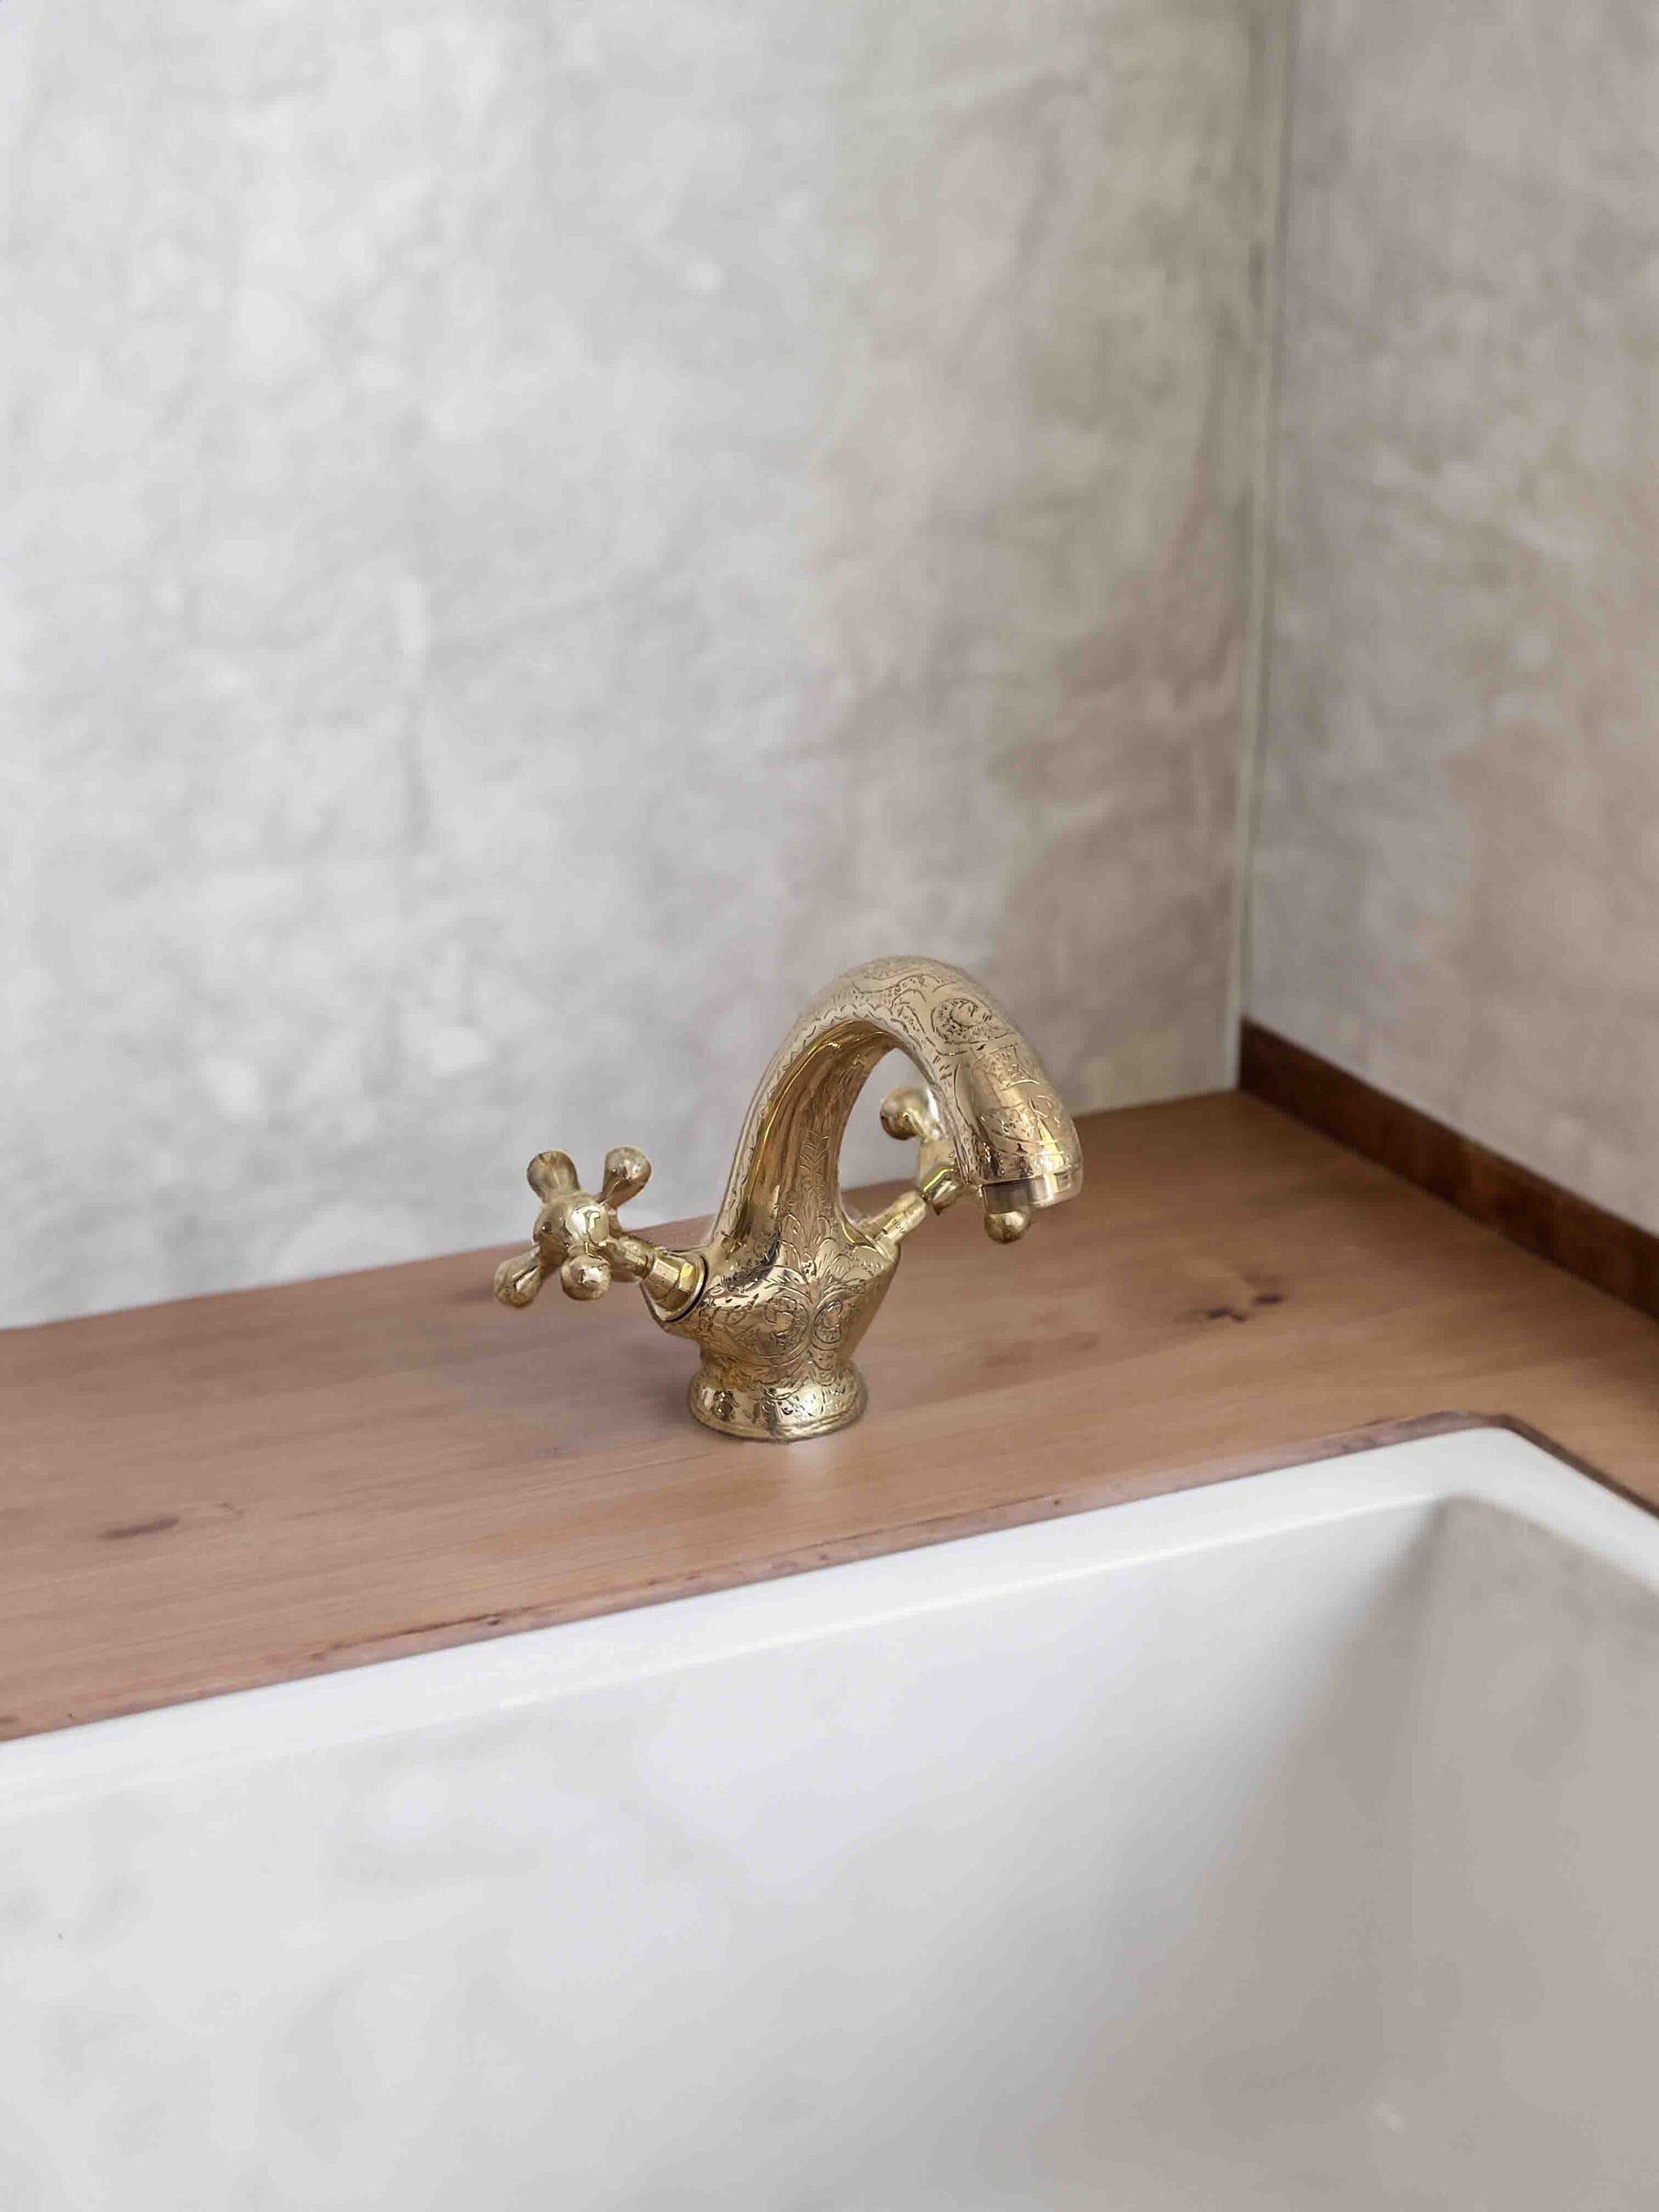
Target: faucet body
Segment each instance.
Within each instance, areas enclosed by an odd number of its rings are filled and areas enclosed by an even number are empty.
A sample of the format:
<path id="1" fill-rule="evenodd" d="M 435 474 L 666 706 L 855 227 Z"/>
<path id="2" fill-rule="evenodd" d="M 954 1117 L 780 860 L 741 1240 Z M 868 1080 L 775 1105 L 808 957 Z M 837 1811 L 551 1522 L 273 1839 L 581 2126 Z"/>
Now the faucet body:
<path id="1" fill-rule="evenodd" d="M 864 1411 L 866 1389 L 852 1357 L 891 1284 L 904 1237 L 966 1193 L 980 1199 L 990 1237 L 1008 1243 L 1024 1232 L 1032 1212 L 1075 1194 L 1084 1172 L 1076 1131 L 1030 1045 L 983 988 L 957 969 L 919 957 L 872 961 L 838 977 L 800 1016 L 764 1073 L 744 1123 L 721 1204 L 701 1245 L 666 1252 L 617 1228 L 614 1208 L 643 1183 L 643 1156 L 620 1147 L 607 1158 L 605 1188 L 597 1200 L 574 1189 L 574 1174 L 562 1153 L 538 1155 L 532 1185 L 547 1197 L 534 1250 L 501 1264 L 495 1292 L 506 1304 L 526 1304 L 552 1265 L 572 1296 L 595 1297 L 614 1273 L 641 1282 L 648 1308 L 662 1327 L 697 1344 L 701 1358 L 688 1395 L 691 1412 L 705 1425 L 738 1437 L 789 1442 L 842 1428 Z M 916 1185 L 870 1216 L 849 1212 L 839 1187 L 840 1145 L 854 1102 L 874 1066 L 896 1047 L 913 1060 L 923 1085 L 892 1092 L 883 1106 L 884 1126 L 919 1143 Z"/>

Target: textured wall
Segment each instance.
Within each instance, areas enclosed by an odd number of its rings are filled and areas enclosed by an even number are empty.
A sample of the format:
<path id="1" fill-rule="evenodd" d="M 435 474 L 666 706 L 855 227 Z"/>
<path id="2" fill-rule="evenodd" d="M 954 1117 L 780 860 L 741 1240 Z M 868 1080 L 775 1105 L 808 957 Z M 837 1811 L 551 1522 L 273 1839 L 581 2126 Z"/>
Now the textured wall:
<path id="1" fill-rule="evenodd" d="M 799 1003 L 846 962 L 894 949 L 931 951 L 981 970 L 1024 1018 L 1078 1109 L 1221 1079 L 1269 116 L 1266 0 L 681 2 L 169 1 L 34 0 L 0 21 L 12 398 L 4 556 L 3 1317 L 14 1321 L 399 1258 L 523 1231 L 525 1158 L 556 1141 L 592 1172 L 609 1142 L 643 1143 L 659 1167 L 640 1218 L 712 1206 L 754 1077 Z"/>
<path id="2" fill-rule="evenodd" d="M 1280 516 L 1250 1001 L 1257 1017 L 1621 1213 L 1659 1229 L 1659 13 L 1650 0 L 1321 1 L 1304 13 L 1292 96 L 1279 451 Z"/>

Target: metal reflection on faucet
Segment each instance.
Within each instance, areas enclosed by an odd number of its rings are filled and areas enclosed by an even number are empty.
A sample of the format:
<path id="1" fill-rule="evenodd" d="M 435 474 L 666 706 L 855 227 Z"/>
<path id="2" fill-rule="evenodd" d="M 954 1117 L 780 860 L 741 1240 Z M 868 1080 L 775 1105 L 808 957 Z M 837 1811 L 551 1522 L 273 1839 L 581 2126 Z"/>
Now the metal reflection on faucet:
<path id="1" fill-rule="evenodd" d="M 568 1155 L 544 1152 L 530 1163 L 529 1182 L 542 1202 L 532 1249 L 504 1261 L 495 1273 L 495 1295 L 507 1305 L 526 1306 L 550 1273 L 573 1298 L 597 1298 L 614 1279 L 639 1282 L 654 1319 L 701 1350 L 688 1401 L 699 1421 L 734 1437 L 787 1442 L 828 1433 L 856 1419 L 866 1406 L 866 1383 L 852 1357 L 890 1285 L 904 1237 L 966 1194 L 979 1198 L 988 1236 L 1009 1243 L 1025 1233 L 1033 1212 L 1075 1195 L 1084 1175 L 1076 1130 L 1030 1046 L 984 988 L 958 969 L 923 957 L 890 957 L 850 969 L 829 986 L 799 1018 L 763 1076 L 739 1137 L 723 1200 L 701 1246 L 671 1251 L 621 1230 L 617 1210 L 646 1185 L 651 1164 L 631 1146 L 611 1151 L 597 1197 L 581 1190 Z M 884 1128 L 918 1145 L 915 1185 L 871 1215 L 849 1212 L 838 1182 L 841 1141 L 855 1099 L 875 1066 L 895 1048 L 910 1056 L 924 1082 L 890 1092 L 881 1108 Z"/>

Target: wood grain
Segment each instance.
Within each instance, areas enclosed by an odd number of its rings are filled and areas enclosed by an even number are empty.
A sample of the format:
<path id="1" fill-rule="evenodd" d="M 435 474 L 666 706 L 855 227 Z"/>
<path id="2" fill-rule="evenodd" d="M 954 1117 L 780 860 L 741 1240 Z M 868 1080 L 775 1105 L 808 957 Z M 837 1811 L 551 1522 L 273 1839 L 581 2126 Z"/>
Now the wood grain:
<path id="1" fill-rule="evenodd" d="M 1241 1027 L 1240 1082 L 1242 1089 L 1354 1148 L 1532 1252 L 1649 1315 L 1659 1318 L 1659 1237 L 1591 1203 L 1267 1028 L 1246 1020 Z"/>
<path id="2" fill-rule="evenodd" d="M 1504 1414 L 1530 1424 L 1648 1502 L 1659 1504 L 1659 1328 L 1254 1097 L 1227 1094 L 1094 1118 L 1083 1127 L 1090 1181 L 1082 1198 L 1040 1218 L 1022 1244 L 993 1248 L 963 1206 L 914 1239 L 866 1353 L 872 1413 L 843 1434 L 787 1448 L 732 1442 L 694 1425 L 680 1404 L 692 1350 L 654 1330 L 631 1297 L 511 1314 L 489 1298 L 495 1251 L 58 1324 L 0 1335 L 0 1715 L 14 1734 L 680 1595 L 1221 1477 L 1401 1432 L 1429 1414 Z"/>

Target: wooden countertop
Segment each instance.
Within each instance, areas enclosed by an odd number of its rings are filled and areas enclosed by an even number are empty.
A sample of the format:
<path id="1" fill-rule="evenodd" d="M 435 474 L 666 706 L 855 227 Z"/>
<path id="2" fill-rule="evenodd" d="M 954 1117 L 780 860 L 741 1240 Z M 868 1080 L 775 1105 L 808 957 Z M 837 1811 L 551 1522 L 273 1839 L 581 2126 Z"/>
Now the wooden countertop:
<path id="1" fill-rule="evenodd" d="M 1659 1506 L 1659 1327 L 1254 1099 L 1232 1092 L 1091 1118 L 1084 1127 L 1089 1181 L 1082 1199 L 1040 1217 L 1021 1245 L 993 1248 L 967 1205 L 915 1237 L 864 1352 L 872 1411 L 850 1431 L 787 1449 L 732 1442 L 696 1427 L 681 1405 L 693 1350 L 661 1334 L 624 1290 L 589 1309 L 553 1299 L 516 1315 L 490 1300 L 491 1252 L 65 1322 L 0 1335 L 0 1733 L 14 1735 L 687 1593 L 1279 1464 L 1448 1410 L 1515 1417 Z"/>

